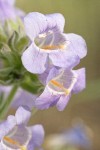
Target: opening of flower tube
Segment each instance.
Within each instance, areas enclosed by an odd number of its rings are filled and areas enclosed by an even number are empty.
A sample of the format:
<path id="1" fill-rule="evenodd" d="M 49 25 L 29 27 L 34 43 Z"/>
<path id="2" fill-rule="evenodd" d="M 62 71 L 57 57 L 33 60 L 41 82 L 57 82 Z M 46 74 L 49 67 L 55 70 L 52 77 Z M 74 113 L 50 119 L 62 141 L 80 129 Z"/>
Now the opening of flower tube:
<path id="1" fill-rule="evenodd" d="M 26 128 L 28 127 L 17 126 L 15 127 L 5 136 L 4 137 L 2 140 L 2 143 L 3 147 L 7 148 L 9 150 L 27 150 L 27 146 L 30 140 L 31 136 L 30 131 Z"/>
<path id="2" fill-rule="evenodd" d="M 40 48 L 44 50 L 58 50 L 56 49 L 64 50 L 66 47 L 68 43 L 65 38 L 63 34 L 61 33 L 60 32 L 60 31 L 54 28 L 55 29 L 51 29 L 44 32 L 38 35 L 35 39 L 35 44 Z"/>
<path id="3" fill-rule="evenodd" d="M 51 80 L 50 81 L 48 84 L 48 86 L 47 86 L 50 91 L 54 93 L 52 94 L 62 94 L 60 95 L 64 94 L 65 95 L 69 95 L 69 94 L 71 91 L 77 80 L 77 75 L 71 72 L 61 71 L 63 72 L 59 73 L 61 74 Z"/>

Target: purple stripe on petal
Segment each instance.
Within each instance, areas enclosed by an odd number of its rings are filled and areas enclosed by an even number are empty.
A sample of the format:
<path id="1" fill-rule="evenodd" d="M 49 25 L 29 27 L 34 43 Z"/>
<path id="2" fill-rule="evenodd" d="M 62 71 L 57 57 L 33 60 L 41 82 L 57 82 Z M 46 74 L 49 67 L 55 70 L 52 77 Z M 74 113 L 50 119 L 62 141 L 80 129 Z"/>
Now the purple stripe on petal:
<path id="1" fill-rule="evenodd" d="M 85 57 L 87 53 L 87 48 L 85 40 L 79 35 L 71 33 L 69 34 L 65 34 L 67 40 L 70 41 L 69 48 L 70 50 L 74 50 L 77 55 L 81 58 Z"/>
<path id="2" fill-rule="evenodd" d="M 38 34 L 44 32 L 45 31 L 47 27 L 47 23 L 46 18 L 43 14 L 36 12 L 31 12 L 33 13 L 29 13 L 24 19 L 24 22 L 27 35 L 29 36 L 32 41 L 33 41 L 36 36 L 38 36 Z"/>
<path id="3" fill-rule="evenodd" d="M 47 58 L 47 54 L 42 52 L 43 51 L 40 51 L 38 47 L 37 47 L 33 44 L 23 53 L 22 58 L 22 62 L 25 68 L 32 73 L 36 73 L 40 74 L 44 72 L 46 68 L 45 67 L 46 62 Z"/>
<path id="4" fill-rule="evenodd" d="M 48 23 L 48 27 L 51 28 L 55 27 L 56 26 L 62 33 L 63 31 L 65 23 L 65 20 L 63 15 L 59 13 L 53 13 L 55 14 L 50 14 L 46 15 Z"/>

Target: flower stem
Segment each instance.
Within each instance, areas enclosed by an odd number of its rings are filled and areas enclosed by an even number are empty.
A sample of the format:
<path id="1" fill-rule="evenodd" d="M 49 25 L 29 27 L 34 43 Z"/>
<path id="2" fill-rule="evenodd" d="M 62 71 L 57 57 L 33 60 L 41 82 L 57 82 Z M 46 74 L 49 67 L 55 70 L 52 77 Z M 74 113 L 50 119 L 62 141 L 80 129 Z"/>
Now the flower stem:
<path id="1" fill-rule="evenodd" d="M 17 84 L 16 86 L 15 84 L 12 88 L 10 93 L 5 101 L 5 102 L 0 110 L 0 119 L 1 119 L 5 116 L 9 109 L 9 107 L 11 103 L 12 102 L 18 88 Z"/>

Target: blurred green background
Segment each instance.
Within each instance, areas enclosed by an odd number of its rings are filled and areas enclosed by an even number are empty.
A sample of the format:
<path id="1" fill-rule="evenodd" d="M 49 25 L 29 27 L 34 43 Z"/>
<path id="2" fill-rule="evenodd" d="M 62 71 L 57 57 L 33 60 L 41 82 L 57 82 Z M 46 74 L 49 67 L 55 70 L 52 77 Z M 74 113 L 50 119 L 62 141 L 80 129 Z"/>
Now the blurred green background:
<path id="1" fill-rule="evenodd" d="M 83 59 L 78 67 L 78 68 L 82 67 L 86 67 L 87 85 L 86 89 L 81 93 L 77 95 L 73 95 L 66 109 L 62 112 L 58 112 L 55 108 L 51 108 L 48 110 L 42 111 L 38 111 L 36 115 L 31 119 L 32 122 L 37 123 L 41 123 L 43 124 L 46 131 L 46 134 L 58 132 L 71 126 L 71 122 L 76 118 L 80 118 L 90 127 L 93 132 L 93 149 L 95 150 L 99 150 L 100 148 L 100 94 L 100 65 L 99 67 L 100 61 L 100 8 L 100 0 L 17 0 L 17 6 L 24 10 L 24 11 L 28 13 L 33 11 L 40 12 L 45 14 L 58 12 L 63 14 L 65 18 L 66 22 L 65 27 L 65 32 L 68 33 L 75 33 L 81 35 L 86 41 L 88 49 L 88 55 Z"/>

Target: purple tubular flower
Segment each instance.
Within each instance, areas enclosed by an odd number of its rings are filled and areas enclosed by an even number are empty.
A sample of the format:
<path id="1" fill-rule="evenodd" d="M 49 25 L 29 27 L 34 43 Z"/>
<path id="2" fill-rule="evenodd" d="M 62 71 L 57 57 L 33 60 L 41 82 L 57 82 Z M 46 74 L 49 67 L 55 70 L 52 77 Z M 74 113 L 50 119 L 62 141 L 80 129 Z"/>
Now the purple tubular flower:
<path id="1" fill-rule="evenodd" d="M 24 13 L 20 10 L 14 7 L 15 1 L 16 0 L 0 0 L 0 21 L 3 22 L 9 19 L 17 20 L 16 19 L 17 16 L 21 17 L 24 16 Z"/>
<path id="2" fill-rule="evenodd" d="M 33 13 L 29 13 L 24 19 L 24 23 L 26 31 L 27 36 L 28 35 L 32 42 L 30 46 L 25 51 L 22 56 L 22 62 L 24 66 L 28 71 L 32 73 L 36 73 L 40 74 L 44 72 L 47 68 L 48 65 L 46 64 L 51 64 L 51 63 L 55 66 L 61 67 L 64 68 L 71 69 L 79 63 L 81 58 L 82 58 L 86 55 L 87 51 L 86 44 L 84 40 L 81 36 L 74 34 L 64 34 L 63 32 L 65 21 L 65 20 L 62 14 L 58 13 L 48 15 L 44 15 L 40 13 L 36 12 L 31 12 Z"/>
<path id="3" fill-rule="evenodd" d="M 52 68 L 49 73 L 47 77 L 46 82 L 46 86 L 44 92 L 35 100 L 34 105 L 39 109 L 47 109 L 52 106 L 56 105 L 57 109 L 60 111 L 64 110 L 72 94 L 75 93 L 81 92 L 85 87 L 85 70 L 84 68 L 76 70 L 59 69 L 53 68 Z M 42 76 L 44 76 L 45 73 L 41 75 Z M 43 77 L 41 77 L 43 81 L 44 80 Z"/>
<path id="4" fill-rule="evenodd" d="M 5 149 L 10 150 L 16 149 L 17 150 L 34 150 L 36 148 L 40 148 L 42 143 L 43 143 L 44 135 L 44 130 L 42 126 L 40 125 L 36 125 L 29 127 L 26 126 L 30 118 L 31 114 L 31 113 L 28 108 L 24 107 L 19 107 L 17 111 L 16 112 L 15 116 L 8 116 L 7 120 L 1 123 L 0 126 L 0 140 L 1 140 L 0 144 L 0 148 L 4 148 L 2 149 L 0 149 L 1 150 Z"/>

